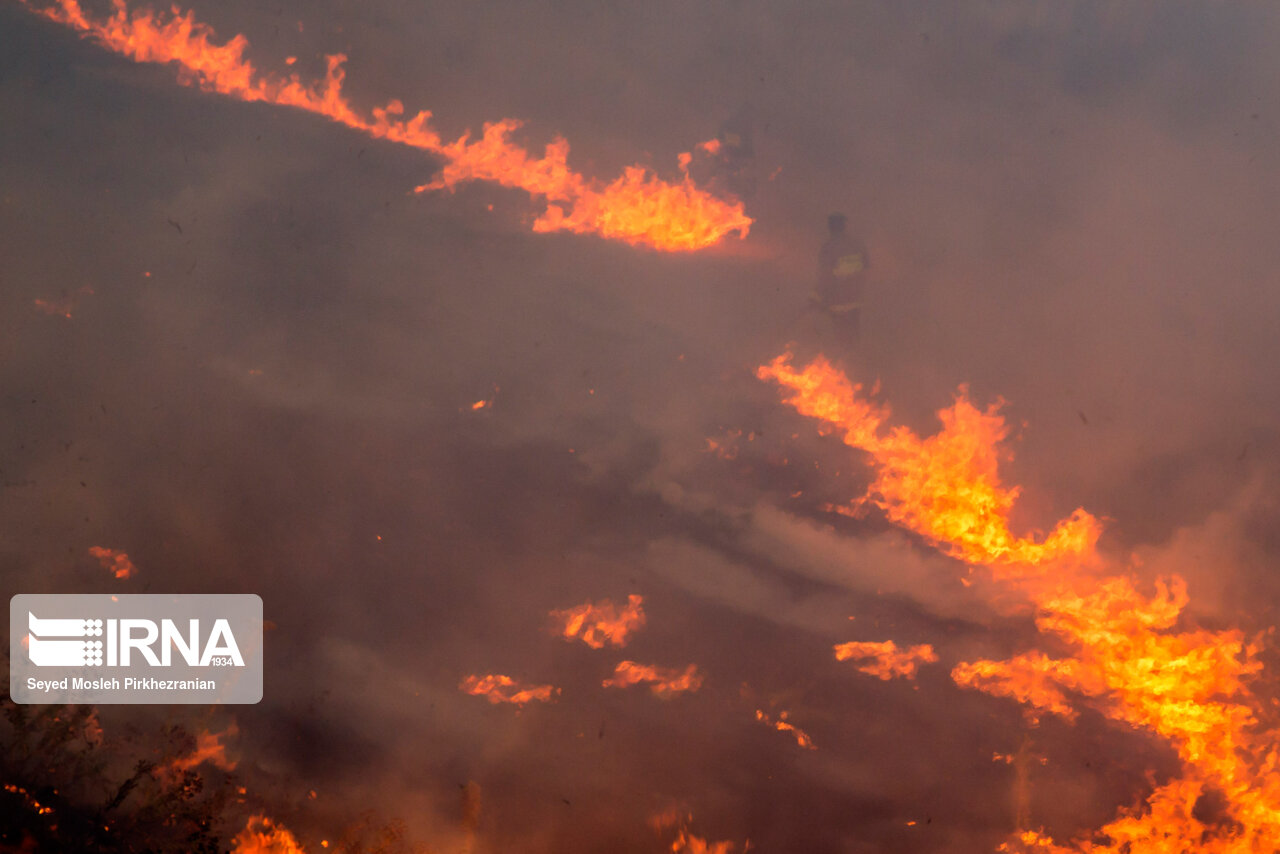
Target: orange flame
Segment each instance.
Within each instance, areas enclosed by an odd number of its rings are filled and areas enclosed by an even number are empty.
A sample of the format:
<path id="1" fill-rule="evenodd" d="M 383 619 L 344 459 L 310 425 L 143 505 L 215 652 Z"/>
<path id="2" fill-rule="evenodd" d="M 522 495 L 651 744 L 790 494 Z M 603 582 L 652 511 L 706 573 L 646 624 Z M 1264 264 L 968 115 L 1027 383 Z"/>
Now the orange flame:
<path id="1" fill-rule="evenodd" d="M 175 777 L 185 771 L 207 763 L 227 771 L 235 770 L 237 762 L 227 757 L 224 738 L 235 738 L 238 734 L 238 727 L 233 721 L 224 732 L 214 733 L 203 730 L 198 734 L 195 750 L 186 756 L 179 757 L 168 764 L 165 769 L 167 777 Z"/>
<path id="2" fill-rule="evenodd" d="M 805 732 L 796 727 L 787 720 L 789 713 L 785 711 L 780 712 L 777 720 L 773 720 L 770 716 L 761 710 L 756 710 L 756 720 L 781 732 L 789 732 L 795 739 L 799 747 L 812 750 L 816 748 L 811 739 Z"/>
<path id="3" fill-rule="evenodd" d="M 548 702 L 561 690 L 550 685 L 527 685 L 501 674 L 469 675 L 459 684 L 459 689 L 474 696 L 483 696 L 492 704 L 506 703 L 521 706 L 532 701 Z"/>
<path id="4" fill-rule="evenodd" d="M 692 251 L 713 245 L 732 232 L 745 238 L 752 223 L 740 202 L 719 199 L 696 186 L 686 173 L 678 182 L 666 182 L 639 165 L 627 167 L 617 179 L 603 186 L 568 167 L 569 142 L 557 137 L 538 159 L 509 139 L 522 124 L 512 118 L 486 124 L 478 140 L 466 133 L 453 142 L 445 142 L 429 124 L 433 114 L 424 110 L 405 120 L 403 103 L 393 100 L 363 116 L 343 95 L 345 55 L 329 55 L 327 75 L 321 81 L 304 82 L 296 72 L 285 76 L 259 72 L 244 56 L 248 43 L 242 34 L 218 45 L 212 28 L 175 9 L 170 17 L 143 9 L 129 11 L 124 0 L 112 0 L 113 14 L 100 20 L 86 14 L 77 0 L 57 0 L 54 6 L 37 10 L 47 18 L 80 31 L 108 49 L 140 62 L 175 63 L 182 83 L 242 100 L 294 107 L 322 116 L 376 138 L 392 141 L 432 153 L 445 160 L 440 177 L 415 189 L 422 191 L 454 188 L 463 182 L 481 180 L 523 190 L 549 204 L 533 225 L 534 232 L 567 231 L 592 234 L 665 251 Z"/>
<path id="5" fill-rule="evenodd" d="M 1261 669 L 1256 648 L 1237 630 L 1175 629 L 1189 598 L 1181 578 L 1157 581 L 1153 597 L 1142 594 L 1133 578 L 1094 550 L 1101 525 L 1092 515 L 1078 509 L 1041 542 L 1012 535 L 1007 519 L 1018 490 L 1000 486 L 997 449 L 1007 430 L 995 407 L 980 413 L 961 391 L 953 406 L 940 412 L 943 432 L 924 440 L 902 427 L 882 431 L 888 412 L 859 397 L 859 389 L 821 358 L 796 373 L 785 354 L 757 371 L 761 379 L 774 379 L 795 392 L 789 403 L 801 413 L 820 418 L 844 433 L 845 443 L 867 451 L 877 476 L 868 495 L 894 521 L 929 538 L 948 554 L 992 568 L 996 578 L 1015 582 L 1035 606 L 1037 627 L 1058 639 L 1071 655 L 1057 660 L 1032 650 L 1005 662 L 981 661 L 959 664 L 951 674 L 958 684 L 1017 699 L 1034 711 L 1074 717 L 1078 705 L 1087 705 L 1122 723 L 1159 733 L 1174 746 L 1182 762 L 1182 776 L 1156 787 L 1143 809 L 1124 813 L 1093 837 L 1063 847 L 1041 832 L 1024 828 L 1001 849 L 1007 851 L 1169 854 L 1193 851 L 1223 854 L 1280 850 L 1280 751 L 1275 732 L 1259 726 L 1260 701 L 1246 685 Z M 1207 793 L 1222 801 L 1221 815 L 1209 822 L 1195 808 Z"/>
<path id="6" fill-rule="evenodd" d="M 735 846 L 731 841 L 709 842 L 704 838 L 693 835 L 681 828 L 671 846 L 671 851 L 677 854 L 732 854 Z"/>
<path id="7" fill-rule="evenodd" d="M 114 577 L 121 580 L 129 578 L 136 574 L 136 568 L 126 553 L 96 546 L 89 549 L 89 554 L 98 560 L 103 569 L 113 573 Z"/>
<path id="8" fill-rule="evenodd" d="M 563 624 L 559 631 L 566 640 L 579 639 L 592 649 L 601 649 L 607 644 L 619 647 L 625 646 L 630 633 L 644 627 L 646 619 L 642 606 L 643 598 L 635 594 L 631 594 L 625 607 L 619 609 L 609 598 L 593 604 L 589 602 L 569 609 L 552 611 L 551 617 Z"/>
<path id="9" fill-rule="evenodd" d="M 822 356 L 798 373 L 791 368 L 789 352 L 757 370 L 759 379 L 772 379 L 796 393 L 786 401 L 804 415 L 819 418 L 842 431 L 845 444 L 867 451 L 877 475 L 865 497 L 880 507 L 891 520 L 932 540 L 953 556 L 974 563 L 998 563 L 1024 568 L 1063 557 L 1091 553 L 1101 528 L 1096 519 L 1081 508 L 1061 523 L 1042 541 L 1013 535 L 1007 518 L 1020 490 L 1002 488 L 998 475 L 998 447 L 1008 434 L 997 403 L 984 412 L 973 406 L 962 387 L 952 406 L 937 412 L 944 430 L 923 440 L 905 427 L 882 431 L 890 411 L 860 396 L 861 385 L 852 384 Z"/>
<path id="10" fill-rule="evenodd" d="M 938 658 L 930 645 L 917 645 L 901 649 L 891 640 L 881 642 L 851 642 L 835 645 L 835 658 L 840 661 L 853 660 L 867 662 L 858 666 L 858 670 L 886 681 L 899 677 L 909 679 L 915 679 L 919 664 L 936 662 Z"/>
<path id="11" fill-rule="evenodd" d="M 254 815 L 249 818 L 244 829 L 234 837 L 231 854 L 306 854 L 305 850 L 288 829 L 261 815 Z"/>
<path id="12" fill-rule="evenodd" d="M 603 681 L 602 686 L 623 688 L 642 683 L 650 683 L 650 690 L 654 695 L 665 699 L 684 692 L 696 692 L 701 686 L 705 677 L 698 670 L 696 664 L 691 664 L 682 670 L 678 668 L 667 668 L 650 665 L 642 665 L 632 661 L 623 661 L 617 665 L 614 676 Z"/>
<path id="13" fill-rule="evenodd" d="M 708 842 L 705 838 L 691 834 L 688 829 L 693 817 L 691 813 L 682 813 L 674 807 L 663 812 L 651 816 L 649 823 L 655 830 L 661 832 L 675 827 L 677 834 L 669 849 L 676 854 L 732 854 L 736 846 L 730 841 Z M 743 852 L 750 848 L 749 843 Z"/>

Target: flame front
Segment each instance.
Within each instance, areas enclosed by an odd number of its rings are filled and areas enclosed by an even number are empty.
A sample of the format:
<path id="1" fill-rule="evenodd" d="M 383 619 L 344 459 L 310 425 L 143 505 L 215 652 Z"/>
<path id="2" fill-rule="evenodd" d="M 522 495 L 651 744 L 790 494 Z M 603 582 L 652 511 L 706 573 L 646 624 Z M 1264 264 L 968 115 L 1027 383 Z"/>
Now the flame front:
<path id="1" fill-rule="evenodd" d="M 787 353 L 759 369 L 758 375 L 793 390 L 788 404 L 842 432 L 845 443 L 867 452 L 875 476 L 867 497 L 899 525 L 923 535 L 947 554 L 990 569 L 995 578 L 1014 584 L 1035 606 L 1038 629 L 1055 637 L 1070 654 L 1059 660 L 1031 650 L 1009 660 L 960 663 L 951 671 L 955 682 L 1027 704 L 1032 720 L 1042 713 L 1074 718 L 1079 704 L 1087 705 L 1118 721 L 1160 734 L 1175 748 L 1182 763 L 1182 775 L 1157 786 L 1143 809 L 1127 812 L 1090 838 L 1062 846 L 1042 832 L 1024 827 L 1001 850 L 1066 854 L 1073 851 L 1119 854 L 1177 854 L 1192 851 L 1226 854 L 1280 850 L 1280 750 L 1274 730 L 1260 726 L 1259 701 L 1247 684 L 1261 670 L 1256 648 L 1238 630 L 1175 629 L 1189 598 L 1181 578 L 1157 581 L 1152 595 L 1144 594 L 1127 569 L 1095 551 L 1099 521 L 1080 508 L 1041 540 L 1012 534 L 1008 516 L 1019 491 L 1002 487 L 996 466 L 1007 430 L 997 406 L 980 412 L 961 389 L 952 406 L 939 412 L 943 430 L 925 439 L 902 427 L 887 428 L 888 409 L 870 403 L 847 378 L 822 357 L 796 372 Z M 1206 794 L 1222 801 L 1222 816 L 1208 821 L 1195 809 Z"/>
<path id="2" fill-rule="evenodd" d="M 469 675 L 459 684 L 459 689 L 474 696 L 483 696 L 492 704 L 504 703 L 522 706 L 532 701 L 549 702 L 560 690 L 551 685 L 535 685 L 522 683 L 502 674 Z"/>
<path id="3" fill-rule="evenodd" d="M 569 609 L 552 611 L 550 616 L 561 624 L 559 633 L 567 640 L 579 639 L 592 649 L 601 649 L 607 644 L 619 647 L 625 646 L 631 633 L 643 627 L 646 619 L 642 606 L 643 598 L 635 593 L 628 597 L 628 604 L 620 609 L 609 598 L 593 604 L 589 602 Z"/>
<path id="4" fill-rule="evenodd" d="M 633 661 L 623 661 L 617 665 L 614 676 L 603 681 L 603 687 L 612 687 L 623 688 L 638 684 L 649 683 L 651 692 L 655 695 L 665 699 L 680 693 L 695 692 L 701 687 L 704 678 L 695 664 L 691 664 L 682 669 L 639 664 Z"/>
<path id="5" fill-rule="evenodd" d="M 665 181 L 636 164 L 606 185 L 585 177 L 568 166 L 569 144 L 563 138 L 553 140 L 539 159 L 510 140 L 522 123 L 512 118 L 486 124 L 477 140 L 466 134 L 448 143 L 429 125 L 433 114 L 423 110 L 406 119 L 403 103 L 394 100 L 363 115 L 343 95 L 345 55 L 327 56 L 328 68 L 324 80 L 305 82 L 295 73 L 284 76 L 259 72 L 244 56 L 249 41 L 241 34 L 219 45 L 211 28 L 175 8 L 169 17 L 144 9 L 130 11 L 123 0 L 112 0 L 113 14 L 102 19 L 88 16 L 77 0 L 57 0 L 55 5 L 37 9 L 43 16 L 79 31 L 110 50 L 139 62 L 176 64 L 182 82 L 245 101 L 293 107 L 314 113 L 371 136 L 429 152 L 445 160 L 440 177 L 415 189 L 419 191 L 453 189 L 463 182 L 480 180 L 518 189 L 549 203 L 533 225 L 534 232 L 565 231 L 587 233 L 666 251 L 691 251 L 714 245 L 731 233 L 745 238 L 752 223 L 740 202 L 723 200 L 698 187 L 686 173 L 676 182 Z"/>
<path id="6" fill-rule="evenodd" d="M 931 663 L 939 660 L 931 645 L 916 645 L 904 649 L 898 648 L 893 640 L 882 642 L 852 642 L 836 645 L 834 649 L 836 659 L 840 661 L 850 660 L 862 662 L 857 669 L 861 672 L 875 676 L 886 681 L 896 678 L 914 679 L 920 663 Z"/>

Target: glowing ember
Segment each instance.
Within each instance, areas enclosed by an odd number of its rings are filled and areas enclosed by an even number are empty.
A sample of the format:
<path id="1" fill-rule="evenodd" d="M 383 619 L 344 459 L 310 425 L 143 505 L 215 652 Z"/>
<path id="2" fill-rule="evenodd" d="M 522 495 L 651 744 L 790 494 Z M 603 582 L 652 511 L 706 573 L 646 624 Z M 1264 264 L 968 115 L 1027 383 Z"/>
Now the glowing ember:
<path id="1" fill-rule="evenodd" d="M 640 595 L 631 594 L 625 607 L 619 609 L 609 598 L 592 604 L 588 602 L 570 609 L 551 611 L 551 617 L 561 624 L 560 633 L 567 640 L 579 639 L 592 649 L 601 649 L 607 644 L 619 647 L 625 646 L 630 634 L 644 626 L 646 619 L 642 606 L 643 599 Z"/>
<path id="2" fill-rule="evenodd" d="M 727 430 L 718 438 L 706 438 L 706 452 L 713 453 L 720 458 L 726 460 L 735 460 L 740 452 L 740 441 L 744 435 L 742 430 Z M 753 431 L 745 435 L 748 442 L 752 442 L 756 439 L 756 435 Z"/>
<path id="3" fill-rule="evenodd" d="M 862 663 L 856 668 L 861 672 L 875 676 L 886 681 L 896 678 L 914 679 L 920 664 L 936 662 L 938 658 L 930 645 L 918 645 L 900 649 L 890 640 L 882 642 L 850 642 L 834 646 L 835 658 L 840 661 L 851 660 Z"/>
<path id="4" fill-rule="evenodd" d="M 509 139 L 522 123 L 512 118 L 486 124 L 480 137 L 473 140 L 469 133 L 446 143 L 430 125 L 431 113 L 423 110 L 406 120 L 403 103 L 393 100 L 363 116 L 343 96 L 345 55 L 330 55 L 324 80 L 303 82 L 296 72 L 285 76 L 260 72 L 244 56 L 249 43 L 242 34 L 218 45 L 212 28 L 195 20 L 192 12 L 167 15 L 144 9 L 130 11 L 122 0 L 112 0 L 113 14 L 102 19 L 89 16 L 76 0 L 59 0 L 55 5 L 37 10 L 47 18 L 76 29 L 111 50 L 140 62 L 175 63 L 183 83 L 246 101 L 259 101 L 306 110 L 374 137 L 407 145 L 444 158 L 441 176 L 416 190 L 454 189 L 463 182 L 481 180 L 523 190 L 549 204 L 532 226 L 535 232 L 566 231 L 588 233 L 667 251 L 689 251 L 711 246 L 733 232 L 744 238 L 752 223 L 740 202 L 720 200 L 696 186 L 686 173 L 677 182 L 664 181 L 641 166 L 628 166 L 616 180 L 603 185 L 572 170 L 568 165 L 569 144 L 556 138 L 538 159 Z"/>
<path id="5" fill-rule="evenodd" d="M 532 701 L 548 702 L 554 695 L 559 693 L 559 689 L 549 685 L 526 685 L 502 674 L 489 674 L 484 676 L 470 675 L 459 684 L 459 689 L 466 693 L 476 696 L 483 696 L 492 704 L 506 703 L 521 706 Z"/>
<path id="6" fill-rule="evenodd" d="M 693 663 L 682 670 L 678 668 L 667 668 L 650 665 L 642 665 L 632 661 L 623 661 L 617 665 L 614 676 L 603 681 L 603 686 L 623 688 L 638 684 L 648 683 L 653 694 L 664 699 L 680 693 L 697 691 L 701 687 L 704 677 Z"/>
<path id="7" fill-rule="evenodd" d="M 81 296 L 94 294 L 92 287 L 86 286 L 79 289 L 73 294 L 67 294 L 55 300 L 34 299 L 34 307 L 42 313 L 53 316 L 60 316 L 70 319 L 79 303 Z"/>
<path id="8" fill-rule="evenodd" d="M 136 568 L 126 553 L 96 546 L 89 549 L 89 554 L 98 560 L 102 568 L 113 574 L 115 578 L 122 580 L 132 577 L 136 574 Z"/>
<path id="9" fill-rule="evenodd" d="M 800 747 L 806 749 L 816 749 L 810 737 L 803 731 L 796 727 L 787 720 L 789 714 L 786 710 L 779 713 L 778 719 L 774 720 L 762 710 L 756 710 L 755 716 L 758 721 L 772 727 L 781 732 L 788 732 L 793 736 Z"/>
<path id="10" fill-rule="evenodd" d="M 250 817 L 245 827 L 234 839 L 231 854 L 305 854 L 305 850 L 289 830 L 264 816 L 257 815 Z"/>
<path id="11" fill-rule="evenodd" d="M 1261 669 L 1256 648 L 1237 630 L 1176 629 L 1188 600 L 1185 583 L 1177 577 L 1156 582 L 1153 596 L 1143 594 L 1129 572 L 1095 551 L 1099 522 L 1079 509 L 1041 542 L 1012 535 L 1007 519 L 1018 490 L 1001 488 L 996 463 L 1006 427 L 995 409 L 978 412 L 961 392 L 953 406 L 940 412 L 943 432 L 924 440 L 904 428 L 882 431 L 888 412 L 858 397 L 858 388 L 821 358 L 797 373 L 784 355 L 758 371 L 795 391 L 789 402 L 800 412 L 822 419 L 843 432 L 846 443 L 867 451 L 877 476 L 869 496 L 896 522 L 929 538 L 948 554 L 991 567 L 995 577 L 1014 583 L 1036 607 L 1036 624 L 1070 654 L 1058 660 L 1032 650 L 1005 661 L 960 663 L 951 674 L 958 684 L 1018 700 L 1037 714 L 1052 713 L 1073 718 L 1079 705 L 1087 705 L 1116 720 L 1160 734 L 1175 748 L 1182 762 L 1182 776 L 1157 785 L 1143 809 L 1127 812 L 1091 837 L 1064 847 L 1040 831 L 1023 827 L 1001 850 L 1009 851 L 1168 854 L 1193 851 L 1221 854 L 1280 850 L 1280 757 L 1275 732 L 1259 725 L 1259 702 L 1246 685 Z M 1221 803 L 1220 815 L 1210 819 L 1196 808 L 1205 795 Z"/>

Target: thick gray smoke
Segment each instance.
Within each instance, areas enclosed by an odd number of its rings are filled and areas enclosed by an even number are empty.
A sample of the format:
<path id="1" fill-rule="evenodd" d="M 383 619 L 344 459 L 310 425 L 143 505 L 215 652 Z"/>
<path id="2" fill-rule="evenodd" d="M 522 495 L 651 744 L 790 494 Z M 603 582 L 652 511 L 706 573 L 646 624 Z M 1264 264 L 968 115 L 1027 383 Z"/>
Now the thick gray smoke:
<path id="1" fill-rule="evenodd" d="M 657 852 L 671 844 L 648 820 L 673 805 L 693 813 L 691 833 L 771 852 L 983 852 L 1012 832 L 1017 809 L 1062 838 L 1096 827 L 1145 795 L 1171 754 L 1099 718 L 1041 724 L 1024 807 L 1008 763 L 1028 728 L 1013 703 L 958 689 L 946 674 L 957 659 L 1004 656 L 1038 642 L 1027 611 L 960 582 L 966 569 L 875 516 L 857 521 L 823 510 L 862 494 L 864 462 L 785 408 L 752 371 L 789 344 L 814 352 L 804 312 L 829 211 L 842 210 L 868 246 L 872 264 L 862 349 L 830 352 L 863 381 L 879 380 L 898 421 L 925 432 L 962 382 L 981 404 L 1003 396 L 1018 436 L 1006 480 L 1021 484 L 1019 530 L 1046 529 L 1078 505 L 1110 519 L 1103 547 L 1188 576 L 1197 617 L 1258 631 L 1277 615 L 1277 312 L 1279 10 L 1259 2 L 988 2 L 531 4 L 330 2 L 194 6 L 225 37 L 244 32 L 261 67 L 320 71 L 325 53 L 347 52 L 351 99 L 432 109 L 446 134 L 517 116 L 533 148 L 562 133 L 578 170 L 607 179 L 637 161 L 672 176 L 676 155 L 749 115 L 755 155 L 752 236 L 694 255 L 667 255 L 588 237 L 530 233 L 538 209 L 523 193 L 482 185 L 414 197 L 439 163 L 295 111 L 231 101 L 178 85 L 172 69 L 132 64 L 8 3 L 0 4 L 0 571 L 5 592 L 259 592 L 271 621 L 265 701 L 232 711 L 244 784 L 311 844 L 369 807 L 405 819 L 417 839 L 478 852 Z M 552 635 L 550 610 L 641 593 L 649 623 L 624 650 L 595 651 Z M 834 642 L 889 639 L 939 650 L 915 681 L 881 682 L 833 659 Z M 619 659 L 702 669 L 704 688 L 669 700 L 600 686 Z M 491 671 L 562 688 L 557 700 L 516 711 L 457 691 L 464 675 Z M 127 551 L 139 574 L 116 582 L 87 554 L 92 545 Z M 788 712 L 817 750 L 756 722 L 754 711 Z M 70 319 L 34 302 L 69 300 Z"/>

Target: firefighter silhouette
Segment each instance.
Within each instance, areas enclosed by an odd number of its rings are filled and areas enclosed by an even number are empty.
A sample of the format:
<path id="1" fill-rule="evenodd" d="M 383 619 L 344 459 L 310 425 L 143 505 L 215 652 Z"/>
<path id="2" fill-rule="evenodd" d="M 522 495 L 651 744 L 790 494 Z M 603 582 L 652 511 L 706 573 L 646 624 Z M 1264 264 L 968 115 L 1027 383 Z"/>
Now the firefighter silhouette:
<path id="1" fill-rule="evenodd" d="M 837 338 L 847 343 L 855 344 L 859 341 L 864 286 L 869 260 L 865 244 L 847 232 L 847 217 L 840 213 L 833 213 L 828 218 L 828 235 L 819 252 L 819 267 L 816 287 L 811 297 L 812 306 L 826 316 Z"/>
<path id="2" fill-rule="evenodd" d="M 756 193 L 755 126 L 754 109 L 748 104 L 744 104 L 721 125 L 716 136 L 719 164 L 717 171 L 721 183 L 738 199 L 751 199 Z"/>

